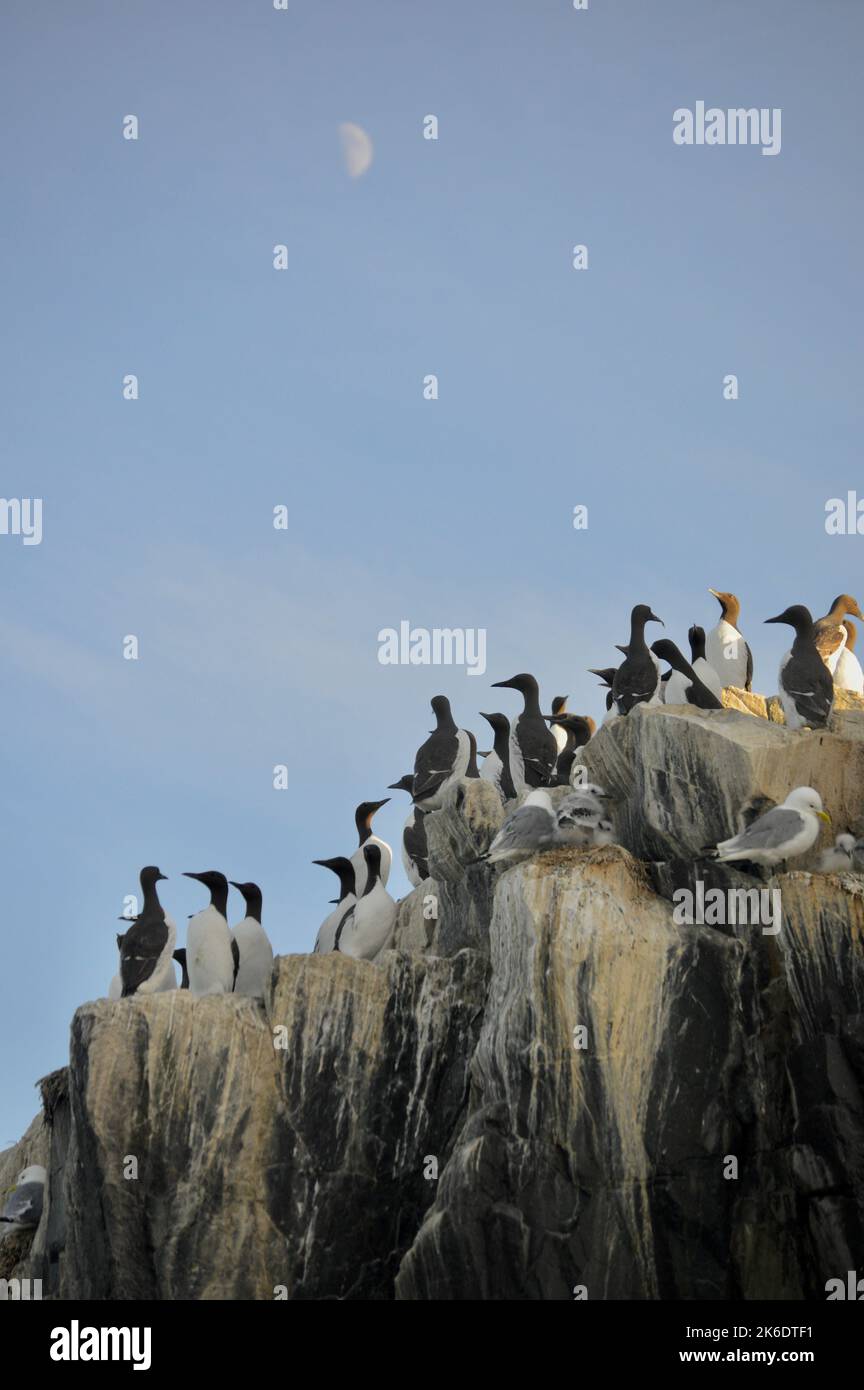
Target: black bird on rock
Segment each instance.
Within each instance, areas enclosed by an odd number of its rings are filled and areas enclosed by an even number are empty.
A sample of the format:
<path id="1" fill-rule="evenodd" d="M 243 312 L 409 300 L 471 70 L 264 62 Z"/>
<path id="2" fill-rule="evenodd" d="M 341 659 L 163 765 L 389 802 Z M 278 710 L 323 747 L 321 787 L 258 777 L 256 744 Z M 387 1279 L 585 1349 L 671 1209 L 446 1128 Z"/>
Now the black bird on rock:
<path id="1" fill-rule="evenodd" d="M 558 750 L 556 741 L 549 729 L 541 710 L 538 684 L 534 676 L 528 673 L 521 673 L 507 680 L 493 684 L 493 688 L 509 688 L 517 690 L 523 697 L 523 710 L 511 726 L 509 748 L 510 774 L 517 794 L 549 785 L 553 776 Z"/>
<path id="2" fill-rule="evenodd" d="M 659 659 L 667 661 L 674 672 L 678 673 L 684 678 L 685 696 L 686 702 L 700 709 L 723 709 L 722 701 L 707 687 L 684 657 L 675 643 L 668 639 L 660 639 L 652 644 L 651 650 Z"/>
<path id="3" fill-rule="evenodd" d="M 665 626 L 647 605 L 641 604 L 634 607 L 631 614 L 631 631 L 625 660 L 615 673 L 612 685 L 613 704 L 620 715 L 627 715 L 636 704 L 657 700 L 660 682 L 660 666 L 646 644 L 644 633 L 647 622 L 657 622 Z"/>
<path id="4" fill-rule="evenodd" d="M 466 775 L 471 755 L 469 734 L 455 724 L 447 697 L 438 695 L 432 699 L 431 706 L 436 718 L 436 727 L 417 752 L 415 762 L 412 794 L 414 803 L 426 811 L 440 808 L 448 785 Z"/>
<path id="5" fill-rule="evenodd" d="M 823 661 L 817 646 L 815 626 L 809 610 L 804 605 L 793 605 L 777 616 L 765 621 L 769 624 L 782 623 L 793 627 L 796 634 L 791 650 L 781 661 L 778 680 L 781 700 L 788 728 L 794 730 L 806 727 L 817 728 L 826 726 L 832 709 L 834 694 L 833 677 Z"/>

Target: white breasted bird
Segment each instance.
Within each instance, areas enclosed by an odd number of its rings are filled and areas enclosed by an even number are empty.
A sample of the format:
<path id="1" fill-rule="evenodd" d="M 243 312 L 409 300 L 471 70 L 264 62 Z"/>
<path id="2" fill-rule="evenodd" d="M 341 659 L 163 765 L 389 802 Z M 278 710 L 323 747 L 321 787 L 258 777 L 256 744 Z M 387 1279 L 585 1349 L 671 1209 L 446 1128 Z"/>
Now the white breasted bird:
<path id="1" fill-rule="evenodd" d="M 317 934 L 312 953 L 331 953 L 335 948 L 335 941 L 338 928 L 356 903 L 354 866 L 350 860 L 342 855 L 328 859 L 311 861 L 316 864 L 327 868 L 337 875 L 340 885 L 340 893 L 338 899 L 330 901 L 335 902 L 335 907 L 322 922 Z"/>
<path id="2" fill-rule="evenodd" d="M 271 980 L 273 965 L 273 949 L 261 922 L 262 910 L 262 892 L 255 883 L 229 881 L 243 896 L 246 906 L 246 916 L 230 931 L 239 951 L 239 963 L 233 993 L 260 998 L 264 996 Z"/>
<path id="3" fill-rule="evenodd" d="M 367 872 L 367 880 L 364 892 L 337 930 L 335 948 L 344 954 L 358 959 L 371 960 L 379 953 L 390 935 L 397 916 L 397 904 L 384 887 L 380 878 L 380 850 L 377 845 L 367 843 L 363 849 Z"/>
<path id="4" fill-rule="evenodd" d="M 372 832 L 372 820 L 377 811 L 390 801 L 389 797 L 376 802 L 370 801 L 361 803 L 355 810 L 355 824 L 358 835 L 358 847 L 351 856 L 351 862 L 354 868 L 356 891 L 358 897 L 362 895 L 366 881 L 366 868 L 363 852 L 364 846 L 368 843 L 377 844 L 381 851 L 381 880 L 386 886 L 392 863 L 392 851 L 390 846 Z"/>
<path id="5" fill-rule="evenodd" d="M 228 880 L 221 872 L 211 870 L 199 873 L 185 872 L 184 876 L 197 880 L 210 891 L 210 904 L 190 918 L 188 926 L 186 950 L 190 992 L 194 995 L 228 994 L 233 991 L 236 972 L 232 939 L 227 919 Z"/>

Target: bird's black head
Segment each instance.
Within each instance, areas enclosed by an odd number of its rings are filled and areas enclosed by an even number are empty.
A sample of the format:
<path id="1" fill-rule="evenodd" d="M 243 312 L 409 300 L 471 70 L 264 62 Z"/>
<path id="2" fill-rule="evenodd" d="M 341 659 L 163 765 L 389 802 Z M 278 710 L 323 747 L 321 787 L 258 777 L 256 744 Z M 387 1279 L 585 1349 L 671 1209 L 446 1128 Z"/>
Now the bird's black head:
<path id="1" fill-rule="evenodd" d="M 230 881 L 231 885 L 235 887 L 242 895 L 246 904 L 248 916 L 252 917 L 260 923 L 262 907 L 262 891 L 255 883 Z"/>
<path id="2" fill-rule="evenodd" d="M 413 774 L 405 774 L 395 784 L 389 784 L 388 789 L 405 791 L 409 793 L 413 793 L 413 785 L 414 779 Z"/>
<path id="3" fill-rule="evenodd" d="M 492 684 L 492 688 L 512 688 L 523 694 L 538 693 L 539 688 L 535 677 L 529 673 L 520 673 L 509 679 Z"/>
<path id="4" fill-rule="evenodd" d="M 555 716 L 566 713 L 566 707 L 568 696 L 557 696 L 553 698 L 551 705 L 552 715 Z"/>
<path id="5" fill-rule="evenodd" d="M 480 712 L 481 717 L 485 719 L 496 733 L 502 732 L 509 733 L 509 719 L 502 713 L 497 712 L 489 713 Z"/>
<path id="6" fill-rule="evenodd" d="M 448 697 L 439 695 L 432 698 L 431 703 L 431 707 L 436 717 L 446 717 L 451 715 L 451 709 Z"/>
<path id="7" fill-rule="evenodd" d="M 216 891 L 224 891 L 227 897 L 228 880 L 220 871 L 211 870 L 200 872 L 184 872 L 183 876 L 199 881 L 212 892 Z"/>
<path id="8" fill-rule="evenodd" d="M 803 605 L 792 605 L 778 615 L 765 621 L 766 624 L 785 624 L 793 627 L 797 633 L 808 631 L 812 628 L 812 616 L 809 610 Z"/>
<path id="9" fill-rule="evenodd" d="M 347 894 L 355 892 L 355 873 L 351 860 L 343 856 L 339 856 L 328 859 L 312 861 L 314 863 L 327 868 L 336 874 L 340 881 L 341 896 L 344 898 Z"/>
<path id="10" fill-rule="evenodd" d="M 145 866 L 140 873 L 140 883 L 142 888 L 145 892 L 149 889 L 153 888 L 158 881 L 167 879 L 156 866 Z"/>
<path id="11" fill-rule="evenodd" d="M 378 801 L 369 801 L 361 803 L 355 810 L 355 824 L 358 832 L 362 835 L 371 831 L 371 822 L 376 812 L 391 799 L 385 798 Z"/>
<path id="12" fill-rule="evenodd" d="M 314 864 L 329 868 L 335 873 L 339 873 L 344 870 L 352 868 L 350 860 L 343 856 L 338 856 L 332 858 L 312 861 Z"/>
<path id="13" fill-rule="evenodd" d="M 666 661 L 676 669 L 680 669 L 681 664 L 684 660 L 682 654 L 675 643 L 669 639 L 659 639 L 651 645 L 650 651 L 659 659 Z"/>
<path id="14" fill-rule="evenodd" d="M 631 621 L 635 624 L 639 624 L 643 625 L 648 622 L 657 622 L 664 626 L 663 620 L 656 616 L 648 605 L 643 604 L 639 604 L 632 609 L 631 616 Z"/>

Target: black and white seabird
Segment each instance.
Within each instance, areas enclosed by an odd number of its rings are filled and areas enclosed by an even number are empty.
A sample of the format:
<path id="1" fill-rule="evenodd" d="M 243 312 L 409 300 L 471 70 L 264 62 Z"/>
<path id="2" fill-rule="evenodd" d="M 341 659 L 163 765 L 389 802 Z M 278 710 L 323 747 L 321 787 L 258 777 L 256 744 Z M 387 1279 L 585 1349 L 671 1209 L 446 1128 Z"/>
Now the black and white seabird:
<path id="1" fill-rule="evenodd" d="M 389 797 L 376 802 L 363 802 L 355 810 L 355 824 L 358 835 L 358 849 L 351 855 L 351 861 L 354 871 L 357 897 L 361 896 L 365 888 L 366 878 L 366 866 L 363 854 L 363 847 L 368 843 L 377 844 L 381 851 L 381 877 L 385 886 L 389 877 L 392 861 L 392 852 L 389 845 L 373 833 L 371 826 L 373 817 L 379 809 L 389 802 Z"/>
<path id="2" fill-rule="evenodd" d="M 141 869 L 140 878 L 143 900 L 142 911 L 127 929 L 120 946 L 120 973 L 122 984 L 121 997 L 162 992 L 176 988 L 176 975 L 172 958 L 176 940 L 176 927 L 159 902 L 156 884 L 166 878 L 155 865 Z"/>
<path id="3" fill-rule="evenodd" d="M 659 703 L 660 679 L 660 665 L 645 642 L 644 631 L 647 622 L 664 623 L 652 611 L 648 605 L 640 604 L 632 608 L 630 639 L 624 661 L 615 673 L 612 685 L 613 706 L 619 715 L 626 715 L 639 703 Z"/>
<path id="4" fill-rule="evenodd" d="M 430 703 L 436 718 L 436 727 L 417 752 L 414 768 L 413 801 L 425 811 L 441 808 L 446 789 L 454 782 L 465 776 L 470 757 L 470 741 L 467 731 L 458 728 L 452 716 L 449 700 L 444 696 L 435 696 Z"/>
<path id="5" fill-rule="evenodd" d="M 0 1234 L 5 1234 L 14 1228 L 23 1229 L 31 1229 L 38 1226 L 42 1216 L 45 1190 L 48 1179 L 47 1170 L 41 1165 L 29 1165 L 19 1172 L 15 1187 L 7 1197 L 0 1214 Z"/>
<path id="6" fill-rule="evenodd" d="M 839 656 L 834 673 L 835 688 L 849 691 L 858 694 L 864 694 L 864 672 L 854 652 L 857 638 L 857 629 L 853 622 L 846 620 L 843 624 L 846 634 L 846 641 Z"/>
<path id="7" fill-rule="evenodd" d="M 388 939 L 396 920 L 397 904 L 387 892 L 380 879 L 380 851 L 377 844 L 367 843 L 363 848 L 367 872 L 366 889 L 337 929 L 335 949 L 346 955 L 357 959 L 370 960 L 376 956 Z"/>
<path id="8" fill-rule="evenodd" d="M 793 605 L 777 616 L 765 622 L 770 624 L 783 623 L 793 627 L 796 634 L 792 648 L 782 659 L 779 672 L 780 697 L 788 728 L 795 730 L 805 727 L 817 728 L 826 726 L 833 705 L 834 685 L 832 676 L 820 655 L 815 642 L 813 621 L 809 611 L 804 605 Z"/>
<path id="9" fill-rule="evenodd" d="M 567 713 L 549 716 L 553 733 L 559 731 L 563 735 L 564 743 L 558 755 L 552 784 L 558 786 L 569 786 L 577 749 L 587 744 L 596 731 L 595 721 L 589 716 L 581 716 Z"/>
<path id="10" fill-rule="evenodd" d="M 429 876 L 427 843 L 424 821 L 425 813 L 418 807 L 412 805 L 403 827 L 401 851 L 402 863 L 409 881 L 416 888 Z M 405 774 L 396 784 L 390 784 L 389 789 L 406 791 L 411 796 L 413 792 L 413 774 Z"/>
<path id="11" fill-rule="evenodd" d="M 335 941 L 338 929 L 356 903 L 354 866 L 350 860 L 342 855 L 328 859 L 312 861 L 316 864 L 327 868 L 337 875 L 340 885 L 340 892 L 335 908 L 324 920 L 319 928 L 313 951 L 320 954 L 332 952 L 335 948 Z"/>
<path id="12" fill-rule="evenodd" d="M 717 624 L 708 634 L 706 640 L 706 659 L 716 673 L 723 687 L 730 686 L 750 691 L 752 684 L 753 661 L 750 649 L 738 628 L 740 613 L 740 602 L 734 594 L 710 589 L 708 591 L 717 599 L 721 607 L 721 617 Z"/>
<path id="13" fill-rule="evenodd" d="M 492 728 L 494 737 L 493 748 L 485 759 L 480 771 L 481 778 L 492 782 L 505 802 L 515 798 L 517 794 L 510 771 L 510 721 L 504 714 L 498 712 L 488 713 L 481 712 L 481 716 Z"/>
<path id="14" fill-rule="evenodd" d="M 541 711 L 538 682 L 530 673 L 521 673 L 507 680 L 493 684 L 493 688 L 516 689 L 523 697 L 523 709 L 511 726 L 509 745 L 510 774 L 517 793 L 549 785 L 552 777 L 558 752 L 556 741 L 548 727 Z"/>
<path id="15" fill-rule="evenodd" d="M 180 965 L 182 977 L 180 987 L 181 990 L 189 990 L 189 978 L 188 974 L 186 948 L 179 948 L 173 952 L 173 959 Z"/>
<path id="16" fill-rule="evenodd" d="M 260 888 L 252 882 L 245 883 L 229 881 L 243 896 L 246 907 L 245 918 L 231 930 L 231 936 L 239 955 L 239 963 L 234 984 L 234 994 L 263 998 L 271 980 L 273 965 L 273 950 L 266 932 L 261 924 L 262 908 L 262 894 Z"/>
<path id="17" fill-rule="evenodd" d="M 722 687 L 718 674 L 706 659 L 706 635 L 704 629 L 697 625 L 692 625 L 688 632 L 691 657 L 690 663 L 700 681 L 721 701 Z M 689 678 L 679 670 L 673 668 L 664 679 L 664 699 L 667 704 L 688 704 L 687 689 L 690 683 Z"/>
<path id="18" fill-rule="evenodd" d="M 674 673 L 681 676 L 683 688 L 683 698 L 672 700 L 667 692 L 666 704 L 689 704 L 704 710 L 715 709 L 723 709 L 722 701 L 700 678 L 690 663 L 686 661 L 676 644 L 668 639 L 660 639 L 652 644 L 651 650 L 658 659 L 667 661 Z"/>
<path id="19" fill-rule="evenodd" d="M 843 618 L 848 616 L 864 618 L 856 600 L 848 594 L 840 594 L 833 602 L 827 614 L 814 622 L 814 638 L 819 655 L 833 675 L 846 644 L 847 634 Z"/>
<path id="20" fill-rule="evenodd" d="M 201 882 L 210 892 L 210 902 L 208 906 L 190 918 L 187 931 L 187 965 L 191 993 L 196 996 L 232 993 L 236 974 L 235 959 L 227 916 L 228 882 L 224 875 L 216 870 L 198 873 L 188 872 L 183 875 Z"/>

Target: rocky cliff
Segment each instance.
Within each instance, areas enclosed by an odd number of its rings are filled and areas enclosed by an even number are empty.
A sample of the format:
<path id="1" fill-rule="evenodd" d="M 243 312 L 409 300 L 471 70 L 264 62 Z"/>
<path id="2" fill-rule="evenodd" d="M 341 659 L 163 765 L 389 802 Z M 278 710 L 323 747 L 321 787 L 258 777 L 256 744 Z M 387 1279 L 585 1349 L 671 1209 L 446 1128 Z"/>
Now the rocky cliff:
<path id="1" fill-rule="evenodd" d="M 403 902 L 390 946 L 371 965 L 336 955 L 278 957 L 267 1004 L 175 994 L 83 1005 L 73 1019 L 69 1067 L 43 1084 L 43 1111 L 19 1145 L 0 1156 L 0 1187 L 29 1161 L 46 1164 L 51 1198 L 30 1250 L 16 1250 L 15 1274 L 43 1278 L 46 1296 L 91 1299 L 494 1299 L 823 1299 L 825 1282 L 864 1264 L 864 879 L 813 874 L 814 856 L 767 882 L 695 861 L 699 848 L 733 832 L 739 805 L 756 792 L 781 800 L 795 784 L 816 785 L 838 828 L 864 833 L 864 711 L 839 711 L 829 731 L 792 733 L 738 704 L 722 713 L 643 708 L 603 729 L 584 751 L 585 766 L 615 794 L 621 845 L 593 851 L 556 850 L 504 871 L 470 863 L 488 844 L 503 814 L 488 784 L 464 781 L 427 821 L 432 879 Z M 777 930 L 742 922 L 678 924 L 671 895 L 701 878 L 708 886 L 780 889 Z"/>

